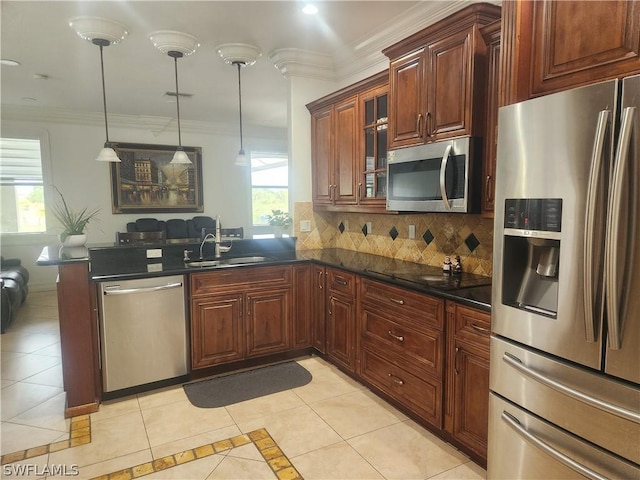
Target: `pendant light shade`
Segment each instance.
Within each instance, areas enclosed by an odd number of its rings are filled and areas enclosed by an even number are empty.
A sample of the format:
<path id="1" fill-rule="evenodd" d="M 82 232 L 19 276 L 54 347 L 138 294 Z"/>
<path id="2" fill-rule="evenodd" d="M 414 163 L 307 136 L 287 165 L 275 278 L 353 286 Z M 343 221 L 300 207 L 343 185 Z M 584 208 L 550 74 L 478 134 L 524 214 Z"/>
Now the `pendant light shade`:
<path id="1" fill-rule="evenodd" d="M 192 163 L 182 146 L 181 139 L 180 110 L 180 95 L 178 85 L 178 74 L 177 59 L 187 55 L 191 55 L 200 46 L 196 38 L 190 35 L 179 32 L 171 31 L 160 31 L 152 33 L 149 38 L 157 49 L 174 59 L 175 74 L 176 100 L 178 131 L 178 146 L 170 164 L 190 164 Z"/>
<path id="2" fill-rule="evenodd" d="M 125 27 L 117 23 L 107 19 L 96 17 L 77 17 L 70 20 L 69 24 L 81 38 L 91 42 L 99 47 L 100 51 L 100 58 L 103 101 L 103 107 L 105 126 L 105 134 L 106 140 L 103 148 L 96 159 L 97 161 L 114 162 L 121 162 L 118 157 L 109 140 L 108 129 L 108 122 L 106 102 L 106 94 L 103 55 L 103 48 L 112 44 L 118 43 L 125 38 L 128 33 Z"/>
<path id="3" fill-rule="evenodd" d="M 256 47 L 244 44 L 235 43 L 221 45 L 216 48 L 218 53 L 226 63 L 233 65 L 237 68 L 238 78 L 239 114 L 240 149 L 235 160 L 236 166 L 249 166 L 249 162 L 245 153 L 243 146 L 242 100 L 241 75 L 241 68 L 248 66 L 253 65 L 261 55 L 261 51 Z"/>

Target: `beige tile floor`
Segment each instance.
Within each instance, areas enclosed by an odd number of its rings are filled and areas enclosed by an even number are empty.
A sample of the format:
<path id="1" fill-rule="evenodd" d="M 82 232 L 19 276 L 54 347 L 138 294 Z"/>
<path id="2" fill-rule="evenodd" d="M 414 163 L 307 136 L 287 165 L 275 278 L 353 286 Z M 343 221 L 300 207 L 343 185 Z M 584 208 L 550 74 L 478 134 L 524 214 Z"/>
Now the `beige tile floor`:
<path id="1" fill-rule="evenodd" d="M 18 478 L 63 478 L 45 474 L 63 466 L 77 478 L 92 478 L 148 463 L 166 456 L 262 429 L 266 430 L 301 476 L 306 479 L 485 479 L 486 472 L 453 447 L 439 439 L 322 359 L 311 357 L 297 360 L 314 375 L 312 382 L 306 386 L 222 408 L 200 409 L 190 404 L 180 385 L 107 402 L 91 417 L 91 442 L 2 466 L 2 478 L 17 478 L 18 465 L 28 465 L 30 470 Z M 0 339 L 1 361 L 1 451 L 3 455 L 69 438 L 70 421 L 63 418 L 64 394 L 62 386 L 60 349 L 55 292 L 32 292 L 14 324 Z M 245 444 L 147 475 L 148 479 L 278 479 L 254 442 Z"/>

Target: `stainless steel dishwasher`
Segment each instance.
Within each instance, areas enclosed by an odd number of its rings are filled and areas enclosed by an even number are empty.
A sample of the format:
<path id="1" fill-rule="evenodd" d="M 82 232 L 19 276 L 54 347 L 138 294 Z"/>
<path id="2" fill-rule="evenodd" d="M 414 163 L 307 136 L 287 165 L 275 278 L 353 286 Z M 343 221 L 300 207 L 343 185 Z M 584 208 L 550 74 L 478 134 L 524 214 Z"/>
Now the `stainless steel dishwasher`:
<path id="1" fill-rule="evenodd" d="M 139 279 L 102 282 L 100 286 L 100 330 L 103 391 L 109 392 L 182 376 L 187 374 L 188 365 L 187 330 L 183 276 L 164 276 Z"/>

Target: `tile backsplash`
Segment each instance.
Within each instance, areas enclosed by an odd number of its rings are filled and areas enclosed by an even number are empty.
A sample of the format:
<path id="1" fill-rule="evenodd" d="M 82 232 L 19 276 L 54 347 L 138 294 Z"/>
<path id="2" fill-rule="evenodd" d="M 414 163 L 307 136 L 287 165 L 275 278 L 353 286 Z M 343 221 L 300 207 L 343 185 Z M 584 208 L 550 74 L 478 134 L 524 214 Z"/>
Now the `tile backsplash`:
<path id="1" fill-rule="evenodd" d="M 330 212 L 314 212 L 312 202 L 297 202 L 294 206 L 294 234 L 297 238 L 297 248 L 301 250 L 324 248 L 340 248 L 405 260 L 439 267 L 446 256 L 460 255 L 463 271 L 491 277 L 492 271 L 493 221 L 474 214 L 457 214 L 435 213 L 396 215 Z M 300 223 L 303 219 L 310 221 L 310 232 L 300 232 Z M 414 238 L 409 238 L 411 225 L 415 229 Z"/>

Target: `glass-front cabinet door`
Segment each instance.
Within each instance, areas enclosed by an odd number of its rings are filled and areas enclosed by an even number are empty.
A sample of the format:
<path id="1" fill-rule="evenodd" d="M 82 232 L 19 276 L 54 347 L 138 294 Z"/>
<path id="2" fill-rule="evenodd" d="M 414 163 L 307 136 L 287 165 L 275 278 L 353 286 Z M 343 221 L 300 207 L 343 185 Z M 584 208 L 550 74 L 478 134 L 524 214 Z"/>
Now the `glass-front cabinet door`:
<path id="1" fill-rule="evenodd" d="M 361 164 L 361 173 L 358 186 L 359 204 L 381 205 L 384 209 L 386 201 L 387 173 L 388 119 L 388 85 L 384 85 L 361 95 L 361 113 L 364 117 L 363 126 L 363 144 Z"/>

